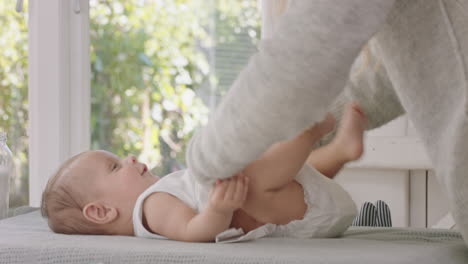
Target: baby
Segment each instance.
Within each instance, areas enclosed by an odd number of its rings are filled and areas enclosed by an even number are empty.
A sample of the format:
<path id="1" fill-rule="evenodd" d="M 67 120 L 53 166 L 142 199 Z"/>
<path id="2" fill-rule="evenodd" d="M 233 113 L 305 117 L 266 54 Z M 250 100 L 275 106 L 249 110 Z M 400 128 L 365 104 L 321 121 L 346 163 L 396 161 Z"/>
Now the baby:
<path id="1" fill-rule="evenodd" d="M 242 171 L 227 180 L 218 180 L 211 186 L 201 185 L 192 178 L 189 170 L 178 171 L 161 178 L 152 175 L 145 164 L 138 162 L 133 155 L 122 159 L 106 151 L 88 151 L 77 155 L 66 161 L 49 181 L 43 194 L 41 207 L 42 215 L 48 218 L 49 227 L 55 232 L 69 234 L 95 234 L 136 236 L 197 242 L 220 241 L 241 241 L 266 236 L 315 237 L 337 237 L 350 226 L 356 214 L 356 207 L 347 193 L 337 184 L 331 180 L 345 163 L 359 158 L 363 151 L 363 133 L 367 119 L 357 104 L 350 104 L 345 109 L 342 122 L 335 137 L 329 144 L 314 150 L 314 146 L 321 137 L 333 130 L 336 121 L 330 114 L 323 120 L 292 139 L 272 145 L 259 159 L 252 162 Z"/>

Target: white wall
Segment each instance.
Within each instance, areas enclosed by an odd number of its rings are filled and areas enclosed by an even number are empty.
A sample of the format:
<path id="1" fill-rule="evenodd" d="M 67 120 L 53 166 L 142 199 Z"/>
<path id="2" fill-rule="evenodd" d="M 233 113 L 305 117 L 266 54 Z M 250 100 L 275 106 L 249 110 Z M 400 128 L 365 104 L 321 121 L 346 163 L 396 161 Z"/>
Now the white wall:
<path id="1" fill-rule="evenodd" d="M 403 116 L 380 128 L 366 133 L 365 148 L 365 153 L 360 161 L 351 163 L 337 175 L 336 180 L 350 193 L 358 208 L 366 201 L 373 202 L 380 200 L 385 201 L 391 209 L 393 226 L 398 227 L 431 227 L 440 221 L 448 212 L 448 204 L 447 197 L 438 183 L 434 174 L 430 169 L 430 162 L 419 139 L 412 125 L 408 122 L 407 118 Z"/>
<path id="2" fill-rule="evenodd" d="M 359 210 L 361 205 L 366 201 L 374 203 L 378 200 L 383 200 L 389 205 L 392 215 L 392 225 L 402 227 L 409 226 L 409 172 L 402 170 L 390 170 L 368 169 L 345 169 L 336 177 L 336 181 L 342 185 L 351 195 Z"/>

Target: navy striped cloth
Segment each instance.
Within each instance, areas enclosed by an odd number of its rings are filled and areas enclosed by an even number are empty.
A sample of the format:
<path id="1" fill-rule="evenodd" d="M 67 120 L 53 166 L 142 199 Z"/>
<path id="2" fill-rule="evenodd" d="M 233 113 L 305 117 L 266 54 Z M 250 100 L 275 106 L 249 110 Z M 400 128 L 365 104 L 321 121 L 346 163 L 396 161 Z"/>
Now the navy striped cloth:
<path id="1" fill-rule="evenodd" d="M 389 206 L 383 201 L 379 200 L 374 204 L 369 202 L 365 202 L 362 206 L 359 213 L 353 221 L 352 226 L 363 226 L 386 227 L 392 227 L 391 215 Z"/>

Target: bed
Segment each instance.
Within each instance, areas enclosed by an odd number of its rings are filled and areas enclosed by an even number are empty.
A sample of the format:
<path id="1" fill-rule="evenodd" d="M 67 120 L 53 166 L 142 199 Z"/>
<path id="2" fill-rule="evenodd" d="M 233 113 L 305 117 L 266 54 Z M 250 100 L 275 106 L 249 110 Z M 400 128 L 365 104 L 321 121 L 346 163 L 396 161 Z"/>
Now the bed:
<path id="1" fill-rule="evenodd" d="M 0 221 L 0 263 L 10 264 L 19 263 L 137 263 L 348 263 L 426 263 L 468 263 L 468 250 L 464 245 L 461 236 L 458 232 L 440 229 L 351 227 L 341 238 L 329 239 L 311 239 L 265 238 L 248 242 L 228 244 L 200 243 L 190 243 L 119 236 L 92 236 L 55 234 L 49 230 L 45 221 L 38 210 L 33 209 L 26 213 Z"/>

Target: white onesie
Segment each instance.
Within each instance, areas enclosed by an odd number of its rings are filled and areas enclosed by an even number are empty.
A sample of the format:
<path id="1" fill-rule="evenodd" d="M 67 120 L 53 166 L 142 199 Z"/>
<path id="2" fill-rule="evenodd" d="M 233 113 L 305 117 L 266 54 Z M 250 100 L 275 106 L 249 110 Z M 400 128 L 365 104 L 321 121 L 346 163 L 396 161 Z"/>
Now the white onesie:
<path id="1" fill-rule="evenodd" d="M 283 236 L 304 238 L 321 237 L 336 237 L 342 234 L 351 224 L 357 213 L 355 204 L 347 192 L 334 181 L 324 176 L 315 169 L 305 165 L 295 178 L 303 187 L 305 201 L 308 207 L 302 220 L 294 220 L 285 225 L 265 224 L 245 234 L 242 229 L 231 228 L 217 235 L 216 243 L 244 241 L 269 236 Z M 135 236 L 162 239 L 168 238 L 150 232 L 142 225 L 142 204 L 146 197 L 155 192 L 164 192 L 175 196 L 197 212 L 204 210 L 208 204 L 209 192 L 212 187 L 199 184 L 190 174 L 189 170 L 182 170 L 170 174 L 164 177 L 151 186 L 138 197 L 133 212 L 133 224 Z"/>

